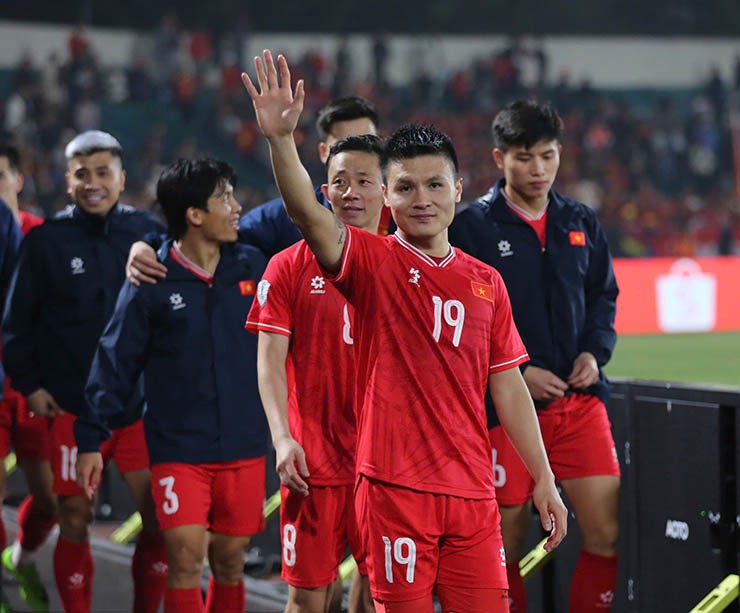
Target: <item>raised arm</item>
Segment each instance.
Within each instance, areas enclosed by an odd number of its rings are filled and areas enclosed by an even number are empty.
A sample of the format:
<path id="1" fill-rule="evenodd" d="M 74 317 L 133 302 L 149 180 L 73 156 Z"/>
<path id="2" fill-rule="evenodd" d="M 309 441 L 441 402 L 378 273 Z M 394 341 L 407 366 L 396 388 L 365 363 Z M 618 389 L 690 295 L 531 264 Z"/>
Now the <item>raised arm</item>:
<path id="1" fill-rule="evenodd" d="M 289 68 L 285 57 L 279 54 L 277 70 L 270 51 L 264 50 L 264 58 L 254 57 L 259 92 L 246 73 L 242 73 L 242 80 L 253 102 L 258 123 L 269 144 L 273 173 L 288 213 L 294 223 L 299 229 L 320 263 L 328 271 L 338 273 L 347 232 L 344 224 L 327 209 L 317 203 L 310 177 L 300 160 L 294 139 L 294 132 L 303 107 L 304 95 L 303 81 L 299 80 L 293 93 Z"/>

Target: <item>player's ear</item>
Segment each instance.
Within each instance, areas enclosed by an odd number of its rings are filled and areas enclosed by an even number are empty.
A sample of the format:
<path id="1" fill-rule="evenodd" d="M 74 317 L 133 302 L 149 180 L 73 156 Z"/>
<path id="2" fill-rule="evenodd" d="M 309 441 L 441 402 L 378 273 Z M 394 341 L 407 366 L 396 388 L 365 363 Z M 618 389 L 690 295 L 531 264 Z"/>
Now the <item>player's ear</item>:
<path id="1" fill-rule="evenodd" d="M 319 158 L 321 162 L 325 165 L 330 153 L 330 148 L 325 141 L 321 141 L 318 146 Z"/>
<path id="2" fill-rule="evenodd" d="M 455 203 L 459 203 L 461 200 L 462 193 L 463 189 L 463 177 L 458 177 L 455 183 L 455 189 L 456 193 L 455 198 Z"/>
<path id="3" fill-rule="evenodd" d="M 321 186 L 321 190 L 324 197 L 327 202 L 329 201 L 328 192 L 328 184 L 322 184 Z"/>
<path id="4" fill-rule="evenodd" d="M 190 226 L 199 227 L 203 224 L 205 211 L 203 209 L 193 206 L 187 208 L 186 213 L 186 217 L 187 225 Z"/>
<path id="5" fill-rule="evenodd" d="M 494 162 L 499 169 L 503 169 L 504 163 L 504 152 L 498 148 L 494 148 L 492 151 L 492 157 Z"/>

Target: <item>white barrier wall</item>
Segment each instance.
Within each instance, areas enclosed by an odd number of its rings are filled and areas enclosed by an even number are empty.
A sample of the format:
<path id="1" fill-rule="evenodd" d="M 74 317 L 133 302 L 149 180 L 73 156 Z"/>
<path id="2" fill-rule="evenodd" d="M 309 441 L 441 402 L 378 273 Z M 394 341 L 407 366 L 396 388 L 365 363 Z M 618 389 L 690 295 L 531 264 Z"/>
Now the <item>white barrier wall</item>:
<path id="1" fill-rule="evenodd" d="M 707 78 L 711 66 L 716 65 L 725 79 L 731 81 L 734 77 L 735 64 L 740 56 L 740 38 L 556 37 L 540 38 L 549 60 L 548 75 L 551 82 L 563 70 L 568 70 L 574 83 L 588 77 L 596 88 L 678 88 L 693 87 Z M 432 76 L 468 66 L 474 57 L 486 57 L 504 48 L 510 40 L 504 36 L 460 36 L 439 34 L 424 36 L 388 36 L 390 50 L 388 62 L 389 79 L 395 83 L 404 83 L 421 69 L 426 69 Z M 0 21 L 0 69 L 15 66 L 24 52 L 30 54 L 36 65 L 40 65 L 51 52 L 57 52 L 61 58 L 66 57 L 68 37 L 74 25 L 59 26 Z M 251 57 L 265 47 L 293 56 L 300 55 L 308 49 L 319 49 L 332 59 L 340 40 L 340 35 L 328 33 L 254 33 L 244 47 L 244 66 L 251 65 Z M 133 46 L 144 44 L 151 33 L 92 28 L 85 32 L 103 65 L 111 67 L 128 64 Z M 354 67 L 353 76 L 357 81 L 366 78 L 371 74 L 371 36 L 353 35 L 347 37 Z"/>

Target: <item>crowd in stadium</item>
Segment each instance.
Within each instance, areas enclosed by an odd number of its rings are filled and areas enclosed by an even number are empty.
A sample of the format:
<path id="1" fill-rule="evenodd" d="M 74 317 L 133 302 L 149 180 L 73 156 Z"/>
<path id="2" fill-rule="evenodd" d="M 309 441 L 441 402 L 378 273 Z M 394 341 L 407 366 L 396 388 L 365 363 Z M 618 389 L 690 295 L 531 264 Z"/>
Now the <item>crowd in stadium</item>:
<path id="1" fill-rule="evenodd" d="M 360 80 L 352 76 L 349 48 L 341 44 L 334 58 L 312 49 L 294 60 L 296 76 L 305 78 L 311 95 L 306 108 L 314 112 L 335 95 L 357 93 L 373 101 L 379 109 L 385 133 L 406 121 L 430 122 L 447 132 L 459 146 L 467 200 L 481 195 L 487 187 L 490 167 L 488 127 L 497 109 L 518 96 L 536 96 L 552 103 L 564 118 L 568 134 L 559 185 L 598 210 L 616 256 L 731 254 L 739 232 L 728 111 L 732 94 L 740 89 L 740 63 L 734 83 L 723 81 L 718 71 L 707 66 L 707 78 L 686 96 L 657 92 L 626 97 L 595 90 L 587 80 L 574 84 L 568 73 L 548 75 L 548 57 L 538 46 L 517 41 L 493 54 L 472 59 L 468 68 L 449 74 L 419 73 L 409 85 L 392 86 L 385 76 L 389 50 L 378 36 L 373 73 Z M 159 102 L 168 113 L 175 107 L 183 120 L 206 128 L 238 160 L 247 156 L 260 181 L 242 200 L 247 208 L 264 200 L 271 187 L 265 153 L 239 81 L 239 45 L 244 41 L 235 34 L 214 42 L 207 31 L 185 31 L 173 13 L 164 16 L 149 45 L 137 45 L 126 70 L 103 70 L 82 29 L 71 31 L 67 54 L 50 56 L 41 66 L 23 58 L 10 76 L 2 107 L 3 131 L 23 150 L 28 181 L 24 200 L 47 215 L 64 205 L 61 148 L 73 131 L 102 127 L 104 106 Z M 150 206 L 152 180 L 160 166 L 177 153 L 187 157 L 205 147 L 190 137 L 179 141 L 155 120 L 130 159 L 127 200 L 138 206 Z M 317 142 L 309 112 L 302 134 L 306 151 L 313 151 Z M 352 91 L 339 91 L 343 83 L 352 83 Z M 314 177 L 322 169 L 309 167 Z"/>

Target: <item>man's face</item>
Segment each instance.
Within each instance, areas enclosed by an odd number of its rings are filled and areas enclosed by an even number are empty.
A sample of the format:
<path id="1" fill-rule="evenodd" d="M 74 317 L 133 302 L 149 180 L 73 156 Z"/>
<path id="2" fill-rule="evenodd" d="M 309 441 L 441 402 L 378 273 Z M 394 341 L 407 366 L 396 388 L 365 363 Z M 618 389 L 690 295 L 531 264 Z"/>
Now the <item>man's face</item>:
<path id="1" fill-rule="evenodd" d="M 11 168 L 8 158 L 4 156 L 0 156 L 0 197 L 9 205 L 13 207 L 17 207 L 18 195 L 22 189 L 23 185 L 23 175 Z"/>
<path id="2" fill-rule="evenodd" d="M 105 216 L 118 201 L 119 197 L 125 186 L 125 172 L 122 168 L 120 158 L 107 151 L 100 151 L 87 156 L 76 156 L 69 163 L 66 175 L 67 185 L 67 192 L 75 203 L 86 212 L 94 215 Z"/>
<path id="3" fill-rule="evenodd" d="M 230 182 L 222 181 L 216 187 L 207 202 L 207 210 L 194 208 L 190 211 L 198 217 L 203 237 L 218 244 L 237 241 L 238 231 L 238 224 L 241 211 L 241 207 L 234 197 L 234 189 Z"/>
<path id="4" fill-rule="evenodd" d="M 325 164 L 328 158 L 331 147 L 337 142 L 342 139 L 350 136 L 377 135 L 377 128 L 373 122 L 368 118 L 360 118 L 351 120 L 337 122 L 333 124 L 330 132 L 325 141 L 319 142 L 319 155 L 321 162 Z"/>
<path id="5" fill-rule="evenodd" d="M 505 153 L 497 148 L 493 150 L 493 158 L 498 168 L 503 170 L 507 188 L 513 197 L 517 196 L 526 202 L 533 202 L 545 199 L 555 180 L 560 162 L 560 154 L 561 146 L 556 139 L 551 141 L 539 141 L 529 148 L 520 145 L 509 147 Z"/>
<path id="6" fill-rule="evenodd" d="M 460 201 L 462 192 L 462 178 L 457 178 L 452 164 L 444 155 L 423 155 L 416 157 L 390 162 L 387 167 L 388 193 L 388 202 L 394 219 L 402 234 L 411 239 L 427 240 L 443 233 L 452 222 L 455 211 L 455 204 Z"/>
<path id="7" fill-rule="evenodd" d="M 328 170 L 327 184 L 322 186 L 323 193 L 330 203 L 335 214 L 343 223 L 376 233 L 382 208 L 385 202 L 385 187 L 378 157 L 374 154 L 357 151 L 344 151 L 332 157 Z"/>

